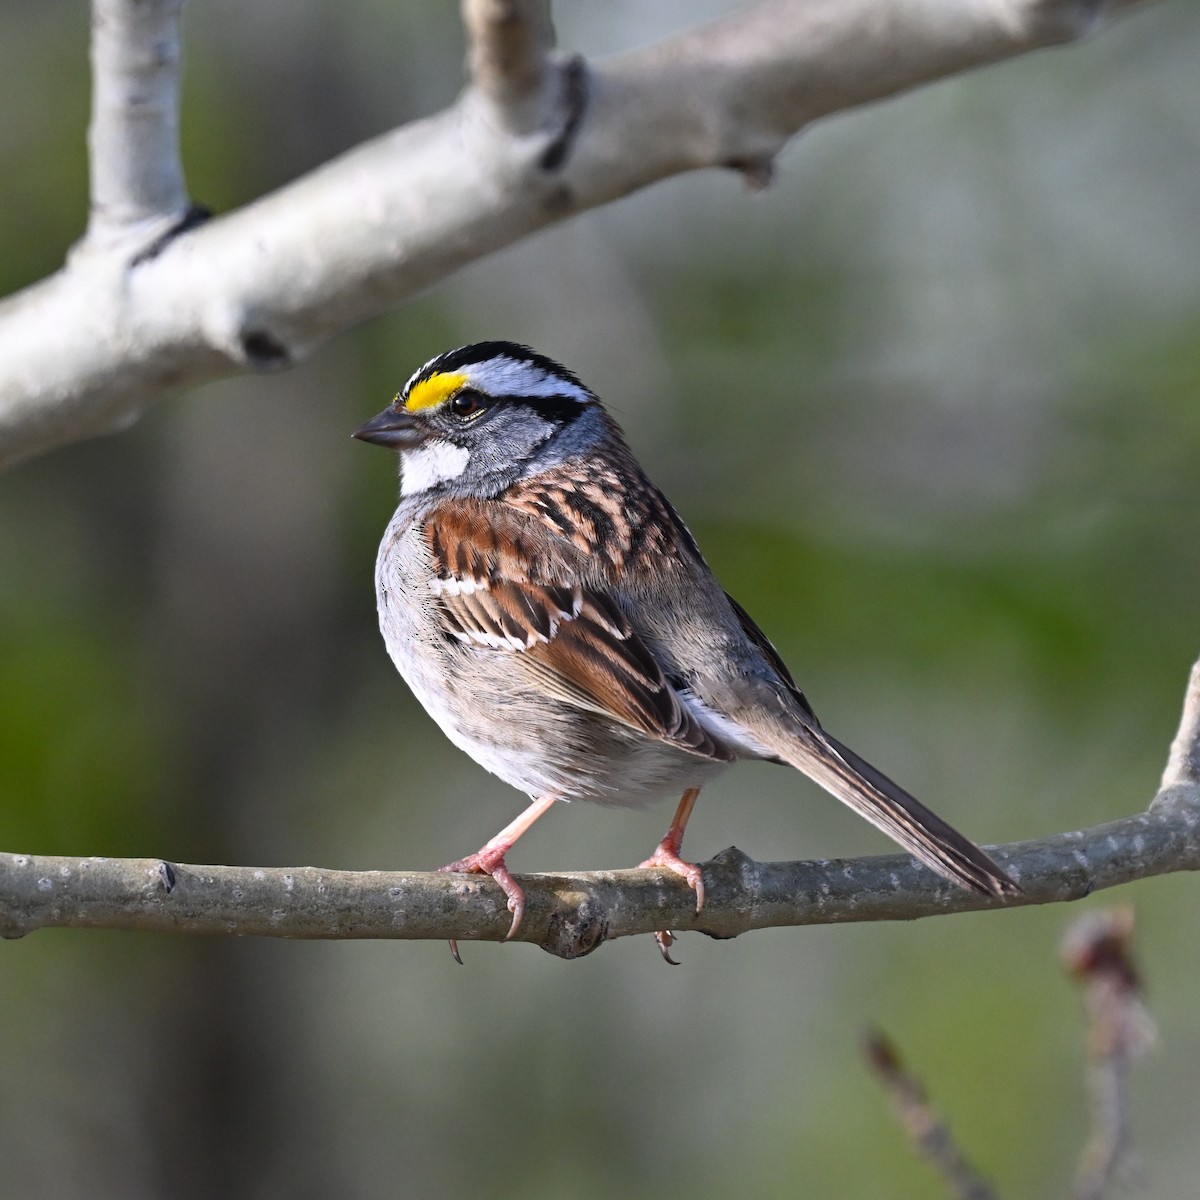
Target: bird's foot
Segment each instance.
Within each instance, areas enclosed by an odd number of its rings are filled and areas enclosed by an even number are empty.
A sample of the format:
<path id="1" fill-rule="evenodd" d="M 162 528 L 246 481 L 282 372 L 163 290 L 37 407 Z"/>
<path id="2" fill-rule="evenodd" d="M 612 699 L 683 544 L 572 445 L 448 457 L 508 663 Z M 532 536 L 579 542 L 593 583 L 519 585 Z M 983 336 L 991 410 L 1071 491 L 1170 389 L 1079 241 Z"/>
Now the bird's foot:
<path id="1" fill-rule="evenodd" d="M 508 871 L 505 861 L 506 854 L 523 834 L 556 803 L 559 798 L 557 792 L 535 798 L 522 813 L 474 854 L 440 868 L 440 872 L 457 872 L 486 874 L 495 880 L 505 892 L 513 918 L 505 940 L 511 940 L 520 929 L 525 910 L 525 894 Z M 450 946 L 455 959 L 461 964 L 456 941 L 451 939 Z"/>
<path id="2" fill-rule="evenodd" d="M 639 869 L 665 869 L 683 877 L 696 894 L 696 913 L 700 912 L 704 906 L 705 894 L 701 868 L 696 864 L 687 862 L 680 857 L 672 835 L 668 833 L 651 857 L 639 864 Z M 679 965 L 669 951 L 676 939 L 675 934 L 668 930 L 659 930 L 654 936 L 663 959 L 670 965 Z"/>
<path id="3" fill-rule="evenodd" d="M 701 912 L 705 901 L 704 883 L 701 868 L 696 864 L 685 861 L 680 856 L 684 833 L 700 790 L 699 788 L 689 788 L 683 794 L 667 832 L 650 858 L 639 864 L 639 869 L 665 869 L 684 878 L 696 895 L 696 913 Z M 679 965 L 670 955 L 670 947 L 676 939 L 672 931 L 660 930 L 655 933 L 655 938 L 664 960 L 671 965 Z"/>
<path id="4" fill-rule="evenodd" d="M 489 875 L 503 889 L 507 897 L 507 907 L 513 915 L 511 924 L 505 940 L 511 940 L 518 931 L 523 919 L 525 910 L 525 894 L 507 869 L 505 856 L 508 846 L 486 846 L 473 854 L 439 868 L 439 873 L 464 873 Z M 450 947 L 454 958 L 461 964 L 462 960 L 459 954 L 456 939 L 450 939 Z"/>
<path id="5" fill-rule="evenodd" d="M 701 868 L 696 864 L 685 861 L 678 855 L 678 847 L 672 844 L 673 838 L 668 834 L 650 857 L 638 865 L 638 869 L 664 869 L 683 877 L 696 895 L 696 912 L 699 913 L 703 908 L 705 901 L 705 889 Z"/>

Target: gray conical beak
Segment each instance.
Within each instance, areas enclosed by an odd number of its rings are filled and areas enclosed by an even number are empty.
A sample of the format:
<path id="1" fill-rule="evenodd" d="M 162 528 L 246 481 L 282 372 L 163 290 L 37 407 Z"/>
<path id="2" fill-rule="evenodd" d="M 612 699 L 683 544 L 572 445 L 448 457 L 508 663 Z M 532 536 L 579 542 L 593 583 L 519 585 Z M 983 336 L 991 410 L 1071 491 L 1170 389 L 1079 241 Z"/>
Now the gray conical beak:
<path id="1" fill-rule="evenodd" d="M 353 438 L 398 450 L 413 448 L 425 439 L 425 433 L 417 424 L 411 414 L 404 410 L 389 407 L 365 423 L 352 433 Z"/>

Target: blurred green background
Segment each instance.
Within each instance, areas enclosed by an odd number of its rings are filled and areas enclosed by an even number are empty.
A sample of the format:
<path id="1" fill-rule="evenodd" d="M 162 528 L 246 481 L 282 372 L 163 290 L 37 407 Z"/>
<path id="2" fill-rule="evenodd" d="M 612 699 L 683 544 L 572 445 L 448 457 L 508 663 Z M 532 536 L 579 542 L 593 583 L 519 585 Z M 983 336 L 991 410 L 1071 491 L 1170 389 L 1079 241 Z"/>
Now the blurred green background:
<path id="1" fill-rule="evenodd" d="M 217 384 L 157 406 L 133 430 L 24 464 L 0 482 L 0 849 L 51 854 L 159 855 L 192 862 L 426 869 L 475 849 L 524 803 L 446 743 L 394 674 L 375 629 L 372 559 L 396 491 L 389 457 L 348 438 L 428 356 L 465 341 L 513 337 L 568 363 L 611 404 L 643 461 L 688 519 L 718 574 L 775 640 L 829 727 L 982 842 L 1034 837 L 1135 812 L 1153 796 L 1200 636 L 1200 88 L 1200 12 L 1178 0 L 1142 11 L 1086 45 L 1024 58 L 820 124 L 786 153 L 773 188 L 751 196 L 732 173 L 679 178 L 492 257 L 410 305 L 326 346 L 298 371 Z M 1077 910 L 1062 907 L 885 926 L 768 931 L 723 944 L 685 935 L 668 970 L 649 938 L 618 942 L 575 964 L 521 946 L 465 945 L 465 970 L 438 944 L 297 944 L 49 931 L 0 947 L 0 1198 L 307 1197 L 933 1197 L 939 1186 L 908 1151 L 858 1053 L 864 1027 L 885 1027 L 921 1073 L 979 1164 L 1011 1197 L 1062 1197 L 1085 1130 L 1078 1001 L 1057 966 L 1057 939 Z M 184 145 L 192 195 L 227 211 L 368 136 L 450 101 L 461 85 L 462 41 L 454 6 L 324 0 L 188 6 Z M 0 10 L 0 290 L 12 291 L 55 269 L 86 219 L 87 8 L 60 0 L 9 0 Z M 1092 900 L 1133 902 L 1163 1048 L 1138 1074 L 1136 1121 L 1148 1197 L 1195 1195 L 1200 1171 L 1200 982 L 1193 879 L 1173 876 Z M 884 840 L 794 773 L 746 765 L 705 790 L 687 844 L 701 858 L 733 843 L 760 859 L 883 852 Z M 643 813 L 564 807 L 520 843 L 514 869 L 603 868 L 638 862 L 661 836 L 670 804 Z M 595 56 L 645 43 L 724 5 L 562 2 L 556 8 L 561 45 Z"/>

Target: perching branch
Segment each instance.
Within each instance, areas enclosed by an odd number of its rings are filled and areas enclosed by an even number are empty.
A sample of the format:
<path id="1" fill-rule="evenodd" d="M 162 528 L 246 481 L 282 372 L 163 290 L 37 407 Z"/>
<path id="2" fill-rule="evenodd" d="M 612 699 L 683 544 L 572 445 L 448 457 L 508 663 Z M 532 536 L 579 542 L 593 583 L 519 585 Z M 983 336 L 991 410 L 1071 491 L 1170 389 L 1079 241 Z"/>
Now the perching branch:
<path id="1" fill-rule="evenodd" d="M 694 894 L 679 877 L 646 870 L 518 876 L 528 904 L 518 938 L 567 959 L 587 954 L 609 939 L 669 929 L 726 938 L 761 928 L 861 921 L 904 920 L 955 912 L 1067 901 L 1141 878 L 1200 868 L 1200 788 L 1175 768 L 1200 756 L 1200 666 L 1196 663 L 1164 786 L 1146 812 L 1089 829 L 993 848 L 993 856 L 1021 885 L 1024 895 L 1004 901 L 964 892 L 902 855 L 831 861 L 759 863 L 731 847 L 704 865 L 706 904 L 700 915 L 694 911 Z M 351 872 L 304 868 L 192 866 L 151 859 L 102 859 L 0 854 L 0 937 L 18 937 L 44 927 L 59 926 L 327 939 L 377 938 L 500 941 L 511 923 L 501 888 L 487 877 L 406 872 Z"/>
<path id="2" fill-rule="evenodd" d="M 92 133 L 94 215 L 85 246 L 62 271 L 0 304 L 0 466 L 131 423 L 143 408 L 177 388 L 237 372 L 290 367 L 328 337 L 400 303 L 473 261 L 543 227 L 681 172 L 713 167 L 734 168 L 759 185 L 788 139 L 815 120 L 970 68 L 1073 39 L 1137 0 L 766 0 L 652 46 L 593 65 L 549 56 L 546 8 L 537 0 L 467 0 L 473 84 L 449 109 L 369 142 L 240 210 L 192 229 L 174 144 L 174 0 L 96 0 L 96 108 Z M 180 231 L 174 238 L 146 233 L 145 224 Z"/>

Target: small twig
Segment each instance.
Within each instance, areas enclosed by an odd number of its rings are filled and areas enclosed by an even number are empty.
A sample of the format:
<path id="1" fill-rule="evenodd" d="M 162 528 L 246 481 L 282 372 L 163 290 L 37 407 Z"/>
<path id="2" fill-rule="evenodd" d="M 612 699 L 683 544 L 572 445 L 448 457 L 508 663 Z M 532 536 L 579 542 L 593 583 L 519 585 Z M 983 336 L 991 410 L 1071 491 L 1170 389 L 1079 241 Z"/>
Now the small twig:
<path id="1" fill-rule="evenodd" d="M 463 0 L 463 18 L 469 40 L 468 67 L 473 84 L 495 106 L 510 126 L 527 127 L 530 117 L 535 117 L 550 67 L 549 52 L 553 44 L 553 31 L 548 0 Z"/>
<path id="2" fill-rule="evenodd" d="M 1142 1001 L 1142 984 L 1131 954 L 1134 918 L 1130 908 L 1119 908 L 1084 915 L 1069 928 L 1063 943 L 1063 960 L 1068 973 L 1081 983 L 1089 1021 L 1088 1046 L 1089 1065 L 1087 1077 L 1092 1133 L 1082 1155 L 1076 1178 L 1074 1200 L 1102 1200 L 1111 1186 L 1131 1177 L 1137 1170 L 1132 1138 L 1129 1080 L 1132 1064 L 1152 1045 L 1155 1035 L 1153 1023 Z"/>
<path id="3" fill-rule="evenodd" d="M 1192 668 L 1185 697 L 1180 725 L 1171 747 L 1162 782 L 1163 789 L 1181 786 L 1200 786 L 1200 659 Z"/>
<path id="4" fill-rule="evenodd" d="M 905 1068 L 892 1042 L 882 1032 L 872 1031 L 865 1038 L 864 1051 L 868 1064 L 888 1094 L 895 1114 L 917 1153 L 932 1164 L 955 1200 L 996 1200 L 997 1194 L 969 1163 L 958 1147 L 944 1119 L 930 1104 L 920 1080 Z"/>
<path id="5" fill-rule="evenodd" d="M 182 0 L 93 0 L 91 56 L 93 78 L 91 119 L 88 136 L 90 167 L 91 203 L 87 234 L 79 249 L 87 253 L 110 250 L 117 245 L 127 245 L 134 254 L 186 221 L 190 211 L 179 148 L 180 24 Z"/>

